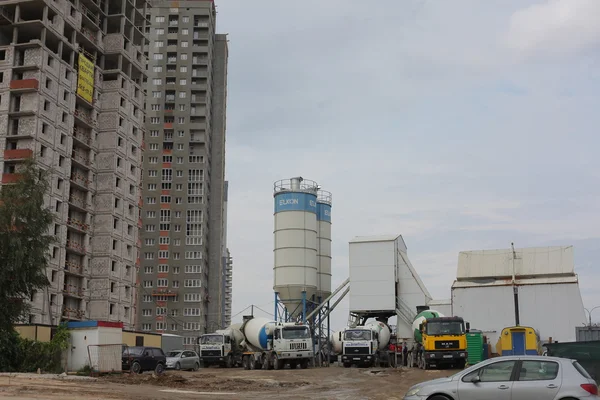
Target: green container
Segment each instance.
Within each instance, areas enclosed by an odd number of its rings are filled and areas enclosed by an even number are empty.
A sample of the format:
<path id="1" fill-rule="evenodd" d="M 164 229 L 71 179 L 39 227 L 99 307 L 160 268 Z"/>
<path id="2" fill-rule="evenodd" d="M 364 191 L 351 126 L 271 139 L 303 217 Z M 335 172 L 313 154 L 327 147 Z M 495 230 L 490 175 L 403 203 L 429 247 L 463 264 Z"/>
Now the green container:
<path id="1" fill-rule="evenodd" d="M 481 331 L 471 330 L 466 336 L 468 357 L 467 361 L 468 365 L 473 365 L 483 361 L 483 334 Z"/>

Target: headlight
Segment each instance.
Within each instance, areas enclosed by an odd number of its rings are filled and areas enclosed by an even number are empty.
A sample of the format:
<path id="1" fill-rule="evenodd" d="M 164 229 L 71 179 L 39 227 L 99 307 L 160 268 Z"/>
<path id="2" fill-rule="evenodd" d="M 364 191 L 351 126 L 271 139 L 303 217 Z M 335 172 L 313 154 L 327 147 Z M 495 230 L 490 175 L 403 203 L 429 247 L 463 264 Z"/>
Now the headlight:
<path id="1" fill-rule="evenodd" d="M 409 390 L 406 394 L 406 397 L 413 396 L 414 396 L 421 390 L 418 388 L 417 388 Z"/>

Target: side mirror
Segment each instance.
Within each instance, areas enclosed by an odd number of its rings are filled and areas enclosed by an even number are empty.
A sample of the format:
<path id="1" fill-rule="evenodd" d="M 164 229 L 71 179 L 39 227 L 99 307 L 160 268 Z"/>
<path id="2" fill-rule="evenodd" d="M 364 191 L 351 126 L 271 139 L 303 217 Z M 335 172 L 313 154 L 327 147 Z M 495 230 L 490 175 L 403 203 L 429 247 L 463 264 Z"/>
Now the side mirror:
<path id="1" fill-rule="evenodd" d="M 341 341 L 342 341 L 342 337 L 341 332 L 338 332 L 338 340 Z"/>
<path id="2" fill-rule="evenodd" d="M 479 376 L 480 375 L 475 375 L 470 381 L 475 384 L 481 382 L 481 380 Z"/>
<path id="3" fill-rule="evenodd" d="M 149 356 L 149 352 L 147 350 L 144 354 L 144 356 L 147 356 L 145 357 Z"/>
<path id="4" fill-rule="evenodd" d="M 419 331 L 423 331 L 423 324 L 421 324 L 423 323 L 419 324 Z"/>
<path id="5" fill-rule="evenodd" d="M 468 322 L 466 322 L 466 332 L 469 332 L 470 330 L 470 323 Z"/>
<path id="6" fill-rule="evenodd" d="M 186 358 L 186 355 L 182 354 L 181 357 L 182 358 Z"/>

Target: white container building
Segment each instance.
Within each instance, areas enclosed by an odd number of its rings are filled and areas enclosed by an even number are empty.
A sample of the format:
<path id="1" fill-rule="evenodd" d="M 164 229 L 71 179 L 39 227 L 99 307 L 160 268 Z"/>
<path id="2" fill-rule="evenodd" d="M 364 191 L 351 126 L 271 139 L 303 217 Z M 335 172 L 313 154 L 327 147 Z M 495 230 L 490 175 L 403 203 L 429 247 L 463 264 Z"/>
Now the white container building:
<path id="1" fill-rule="evenodd" d="M 518 305 L 520 325 L 529 326 L 537 330 L 542 341 L 551 339 L 561 341 L 576 341 L 575 327 L 580 326 L 585 322 L 584 308 L 574 268 L 573 246 L 536 248 L 472 251 L 459 253 L 457 278 L 452 287 L 452 315 L 460 316 L 471 323 L 471 328 L 482 330 L 488 337 L 488 342 L 495 346 L 502 328 L 515 326 L 515 313 L 514 286 L 518 291 Z"/>

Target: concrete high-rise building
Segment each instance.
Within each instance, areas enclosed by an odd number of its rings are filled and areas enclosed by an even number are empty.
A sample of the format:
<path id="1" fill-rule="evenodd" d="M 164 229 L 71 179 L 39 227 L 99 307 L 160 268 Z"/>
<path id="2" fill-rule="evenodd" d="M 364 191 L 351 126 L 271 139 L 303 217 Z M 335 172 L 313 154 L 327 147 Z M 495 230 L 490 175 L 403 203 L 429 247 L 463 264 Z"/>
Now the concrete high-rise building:
<path id="1" fill-rule="evenodd" d="M 5 0 L 0 5 L 0 167 L 2 185 L 16 182 L 23 159 L 33 157 L 42 168 L 51 170 L 51 189 L 47 200 L 56 217 L 50 231 L 57 238 L 50 251 L 50 266 L 47 273 L 51 286 L 32 297 L 29 322 L 55 325 L 62 320 L 98 319 L 123 322 L 126 328 L 133 328 L 135 321 L 136 273 L 140 243 L 138 237 L 141 170 L 143 143 L 144 99 L 143 84 L 146 62 L 143 52 L 148 4 L 143 0 Z"/>
<path id="2" fill-rule="evenodd" d="M 185 344 L 193 344 L 199 334 L 221 328 L 227 319 L 223 312 L 223 252 L 224 247 L 225 155 L 227 54 L 227 37 L 215 33 L 216 10 L 213 1 L 166 1 L 154 0 L 149 17 L 152 25 L 146 30 L 149 37 L 146 113 L 147 145 L 144 160 L 142 258 L 139 279 L 140 283 L 138 328 L 142 330 L 172 333 L 183 335 Z"/>
<path id="3" fill-rule="evenodd" d="M 233 260 L 231 256 L 230 251 L 227 246 L 227 209 L 229 184 L 226 180 L 224 187 L 223 216 L 222 220 L 223 228 L 222 232 L 223 237 L 222 244 L 222 274 L 221 307 L 221 312 L 223 316 L 222 326 L 228 326 L 231 324 L 232 289 Z"/>

